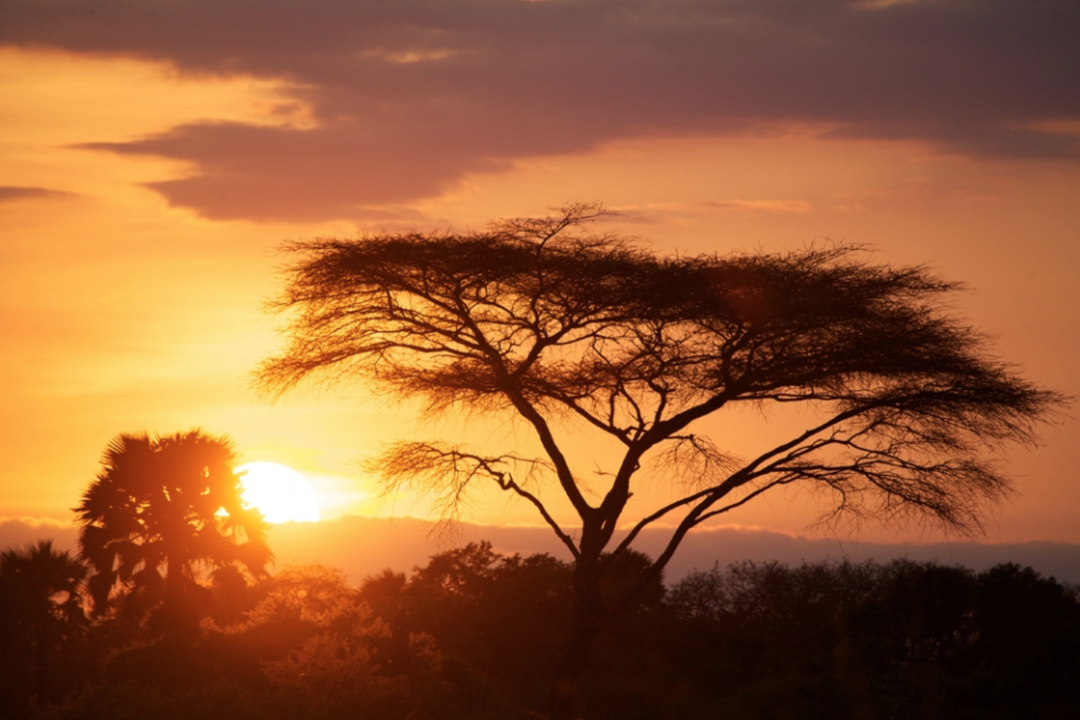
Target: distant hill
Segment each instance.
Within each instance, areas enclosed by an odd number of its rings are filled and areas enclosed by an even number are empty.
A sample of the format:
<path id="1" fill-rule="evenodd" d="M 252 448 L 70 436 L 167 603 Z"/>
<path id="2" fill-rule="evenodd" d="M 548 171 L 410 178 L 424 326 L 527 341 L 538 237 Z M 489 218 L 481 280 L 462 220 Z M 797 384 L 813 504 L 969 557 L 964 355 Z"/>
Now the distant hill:
<path id="1" fill-rule="evenodd" d="M 1035 568 L 1040 573 L 1070 584 L 1080 584 L 1080 544 L 1045 542 L 1008 543 L 944 542 L 868 543 L 826 538 L 796 537 L 764 530 L 722 528 L 692 531 L 665 573 L 668 581 L 677 580 L 696 569 L 703 570 L 741 560 L 778 561 L 790 565 L 832 559 L 887 561 L 896 558 L 964 566 L 979 571 L 1000 563 L 1011 562 Z M 277 566 L 319 564 L 340 568 L 354 581 L 387 568 L 405 572 L 424 564 L 432 554 L 469 542 L 489 539 L 498 553 L 527 555 L 543 551 L 567 560 L 570 555 L 546 528 L 499 527 L 462 524 L 454 536 L 440 536 L 431 523 L 413 518 L 384 519 L 347 516 L 318 523 L 289 523 L 272 527 L 269 541 L 278 559 Z M 31 523 L 24 520 L 0 520 L 0 549 L 27 544 L 41 538 L 52 538 L 57 548 L 75 550 L 77 543 L 76 527 Z M 662 530 L 651 530 L 642 534 L 637 548 L 653 556 L 658 553 L 667 534 Z"/>

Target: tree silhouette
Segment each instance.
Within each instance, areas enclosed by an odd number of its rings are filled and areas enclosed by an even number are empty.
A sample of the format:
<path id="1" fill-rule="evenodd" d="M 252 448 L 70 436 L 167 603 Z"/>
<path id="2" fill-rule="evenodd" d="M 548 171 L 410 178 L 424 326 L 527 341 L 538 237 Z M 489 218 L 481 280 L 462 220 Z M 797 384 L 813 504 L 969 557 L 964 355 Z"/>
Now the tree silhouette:
<path id="1" fill-rule="evenodd" d="M 743 562 L 688 576 L 674 586 L 666 603 L 677 620 L 664 666 L 674 681 L 688 685 L 713 708 L 722 707 L 730 717 L 852 717 L 985 718 L 1074 717 L 1080 700 L 1075 678 L 1080 662 L 1080 604 L 1075 591 L 1014 565 L 1000 565 L 978 575 L 962 567 L 895 559 L 887 564 L 828 562 L 789 567 L 776 563 Z"/>
<path id="2" fill-rule="evenodd" d="M 927 520 L 964 533 L 978 529 L 981 512 L 1010 492 L 1007 480 L 983 451 L 1009 441 L 1033 442 L 1033 423 L 1052 414 L 1063 397 L 1034 386 L 991 358 L 979 335 L 944 312 L 944 298 L 957 287 L 918 267 L 870 266 L 855 247 L 810 248 L 786 253 L 660 257 L 617 235 L 589 233 L 585 226 L 602 212 L 595 206 L 573 204 L 554 217 L 496 222 L 485 233 L 373 235 L 359 240 L 317 239 L 288 246 L 298 257 L 276 309 L 290 314 L 289 343 L 281 356 L 266 359 L 257 376 L 267 393 L 282 393 L 310 375 L 331 383 L 362 380 L 393 398 L 421 398 L 435 417 L 459 410 L 522 421 L 540 447 L 536 453 L 435 442 L 398 442 L 377 463 L 388 488 L 431 492 L 448 518 L 456 515 L 472 485 L 488 481 L 532 505 L 574 557 L 574 607 L 569 644 L 555 683 L 558 712 L 567 714 L 573 686 L 606 612 L 600 580 L 647 526 L 660 521 L 673 527 L 667 544 L 634 586 L 640 590 L 658 577 L 689 530 L 778 487 L 795 484 L 825 490 L 835 517 L 876 516 L 890 521 Z M 711 439 L 705 417 L 746 406 L 767 412 L 794 404 L 811 408 L 804 428 L 754 457 L 740 458 Z M 592 469 L 600 456 L 574 461 L 570 439 L 584 428 L 608 439 L 619 455 L 597 479 Z M 667 478 L 677 498 L 629 518 L 625 514 L 639 477 Z M 573 511 L 565 514 L 552 500 L 552 488 Z M 622 540 L 613 540 L 619 527 L 630 528 Z"/>
<path id="3" fill-rule="evenodd" d="M 54 550 L 51 540 L 42 540 L 23 549 L 10 548 L 0 555 L 0 643 L 3 647 L 3 671 L 5 691 L 0 694 L 6 697 L 37 696 L 41 699 L 58 699 L 49 680 L 59 680 L 56 666 L 62 653 L 69 651 L 84 636 L 89 624 L 82 607 L 82 587 L 88 568 L 67 552 Z"/>
<path id="4" fill-rule="evenodd" d="M 240 479 L 233 471 L 235 457 L 231 441 L 195 431 L 155 437 L 144 434 L 120 434 L 109 443 L 102 459 L 103 467 L 75 510 L 80 524 L 80 555 L 95 571 L 88 584 L 96 613 L 108 608 L 110 594 L 118 585 L 148 596 L 146 604 L 157 605 L 161 628 L 170 636 L 183 636 L 196 622 L 196 595 L 200 589 L 197 579 L 200 567 L 219 569 L 241 566 L 254 575 L 263 575 L 273 556 L 266 542 L 266 523 L 258 512 L 242 504 Z"/>

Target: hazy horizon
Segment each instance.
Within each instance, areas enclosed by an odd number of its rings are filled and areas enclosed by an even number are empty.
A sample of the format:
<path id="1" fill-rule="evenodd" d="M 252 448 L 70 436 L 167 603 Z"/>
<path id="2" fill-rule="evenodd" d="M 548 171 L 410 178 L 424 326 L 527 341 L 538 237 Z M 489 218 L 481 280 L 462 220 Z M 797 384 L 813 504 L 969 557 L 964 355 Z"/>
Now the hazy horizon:
<path id="1" fill-rule="evenodd" d="M 901 558 L 950 566 L 959 565 L 979 572 L 1001 563 L 1015 563 L 1075 585 L 1080 585 L 1080 544 L 1055 542 L 987 543 L 971 537 L 947 542 L 864 542 L 840 537 L 792 535 L 761 529 L 712 528 L 692 530 L 665 571 L 666 582 L 675 582 L 690 572 L 747 560 L 762 562 L 776 561 L 789 565 L 834 560 L 886 562 Z M 453 535 L 440 534 L 432 522 L 414 518 L 368 518 L 348 515 L 315 523 L 287 523 L 271 526 L 269 542 L 277 557 L 276 569 L 321 563 L 342 570 L 353 584 L 386 568 L 408 574 L 435 554 L 472 542 L 490 541 L 496 551 L 506 555 L 547 553 L 569 562 L 570 556 L 548 528 L 492 526 L 460 523 Z M 24 520 L 0 519 L 0 549 L 23 546 L 41 539 L 53 539 L 56 548 L 77 552 L 77 528 L 73 525 L 28 522 Z M 661 545 L 664 529 L 649 529 L 642 534 L 636 549 L 655 557 Z"/>

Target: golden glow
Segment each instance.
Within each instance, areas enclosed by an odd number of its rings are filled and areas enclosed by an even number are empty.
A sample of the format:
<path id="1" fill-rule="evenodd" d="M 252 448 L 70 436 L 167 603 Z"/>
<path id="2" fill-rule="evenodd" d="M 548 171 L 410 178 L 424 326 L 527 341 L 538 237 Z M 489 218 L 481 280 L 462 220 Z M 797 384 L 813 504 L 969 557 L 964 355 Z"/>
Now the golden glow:
<path id="1" fill-rule="evenodd" d="M 88 143 L 132 141 L 200 121 L 312 127 L 312 115 L 285 81 L 180 73 L 168 64 L 122 57 L 2 48 L 0 53 L 0 186 L 54 192 L 0 203 L 0 326 L 5 352 L 0 354 L 0 423 L 5 464 L 0 474 L 0 516 L 71 520 L 70 508 L 97 472 L 101 448 L 115 433 L 202 427 L 213 434 L 228 433 L 252 457 L 275 457 L 301 470 L 315 489 L 324 520 L 345 514 L 429 516 L 428 500 L 408 495 L 378 495 L 374 479 L 356 476 L 355 465 L 397 439 L 427 439 L 455 431 L 453 418 L 416 428 L 411 415 L 368 400 L 368 388 L 343 384 L 332 392 L 296 391 L 270 408 L 248 389 L 248 373 L 281 342 L 260 302 L 280 290 L 281 240 L 432 228 L 482 228 L 492 218 L 543 214 L 566 200 L 599 200 L 622 213 L 599 229 L 644 237 L 660 252 L 704 253 L 796 247 L 833 240 L 869 244 L 881 263 L 927 263 L 947 278 L 965 281 L 973 290 L 957 298 L 959 315 L 1000 336 L 999 351 L 1041 384 L 1077 395 L 1078 312 L 1074 288 L 1080 254 L 1075 238 L 1080 222 L 1080 173 L 1072 163 L 939 156 L 917 141 L 821 139 L 828 129 L 810 125 L 745 136 L 655 135 L 609 142 L 587 152 L 519 158 L 506 172 L 475 172 L 434 197 L 377 209 L 370 218 L 297 224 L 207 220 L 168 203 L 144 184 L 190 173 L 182 161 L 81 149 Z M 1072 482 L 1077 423 L 1071 420 L 1047 430 L 1039 452 L 1009 454 L 1021 495 L 991 520 L 987 539 L 1080 541 L 1080 483 Z M 802 532 L 818 515 L 809 496 L 776 495 L 740 509 L 724 522 Z M 535 525 L 535 510 L 495 490 L 478 494 L 466 519 L 484 524 Z M 760 418 L 738 415 L 720 424 L 724 446 L 745 457 L 760 445 L 752 434 Z M 516 448 L 518 429 L 494 437 L 486 425 L 459 431 L 474 446 Z M 664 484 L 652 480 L 631 500 L 643 507 L 664 496 Z M 1032 124 L 1032 129 L 1080 134 L 1073 121 Z M 867 528 L 863 540 L 895 541 L 896 535 Z"/>
<path id="2" fill-rule="evenodd" d="M 271 462 L 254 462 L 237 467 L 236 472 L 242 474 L 243 498 L 247 504 L 258 509 L 269 523 L 298 522 L 317 522 L 320 518 L 319 505 L 312 487 L 300 474 L 286 466 Z"/>

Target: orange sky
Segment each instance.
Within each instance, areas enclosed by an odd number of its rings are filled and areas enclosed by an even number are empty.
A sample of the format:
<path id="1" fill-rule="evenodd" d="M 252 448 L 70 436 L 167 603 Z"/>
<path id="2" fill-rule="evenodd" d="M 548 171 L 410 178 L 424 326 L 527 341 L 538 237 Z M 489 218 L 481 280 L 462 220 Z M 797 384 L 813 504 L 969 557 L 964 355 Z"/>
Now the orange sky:
<path id="1" fill-rule="evenodd" d="M 540 214 L 567 201 L 598 200 L 623 214 L 610 228 L 647 239 L 662 253 L 791 248 L 829 239 L 868 244 L 882 263 L 922 263 L 971 287 L 955 299 L 957 311 L 996 338 L 996 352 L 1043 386 L 1079 396 L 1080 310 L 1073 288 L 1080 272 L 1080 99 L 1076 83 L 1075 17 L 1055 18 L 1051 5 L 996 2 L 985 18 L 968 2 L 854 4 L 814 0 L 822 17 L 838 8 L 890 43 L 857 42 L 846 25 L 808 19 L 796 28 L 810 39 L 768 43 L 786 2 L 762 3 L 778 15 L 753 18 L 732 2 L 719 39 L 673 10 L 667 26 L 647 17 L 647 3 L 622 3 L 637 12 L 602 17 L 571 0 L 462 2 L 459 17 L 416 3 L 417 23 L 361 1 L 353 11 L 317 2 L 297 27 L 280 4 L 250 30 L 242 21 L 245 2 L 190 3 L 188 21 L 216 17 L 216 29 L 172 32 L 179 19 L 116 0 L 86 18 L 75 1 L 42 5 L 20 0 L 0 5 L 0 360 L 6 381 L 0 388 L 0 517 L 68 520 L 109 439 L 121 431 L 203 429 L 233 435 L 245 460 L 282 461 L 308 476 L 322 497 L 324 516 L 423 512 L 406 498 L 377 502 L 357 463 L 389 440 L 419 432 L 408 410 L 381 407 L 360 386 L 289 395 L 274 406 L 260 401 L 248 385 L 251 369 L 276 348 L 275 321 L 259 305 L 281 285 L 282 240 L 378 230 L 480 227 L 494 217 Z M 989 522 L 987 540 L 1080 540 L 1080 486 L 1072 450 L 1080 445 L 1080 423 L 1068 420 L 1043 432 L 1044 447 L 1008 454 L 1019 496 Z M 778 495 L 730 515 L 730 523 L 799 532 L 816 516 L 812 501 Z M 476 504 L 471 519 L 488 524 L 536 523 L 528 509 L 491 497 Z M 549 55 L 538 32 L 580 6 Z M 986 59 L 997 22 L 1021 29 Z M 775 428 L 738 430 L 731 442 L 745 448 Z M 864 527 L 867 539 L 912 539 L 912 533 Z M 921 22 L 940 29 L 942 37 L 913 41 Z M 958 59 L 934 50 L 933 43 L 968 54 Z M 841 50 L 824 54 L 811 39 Z"/>

